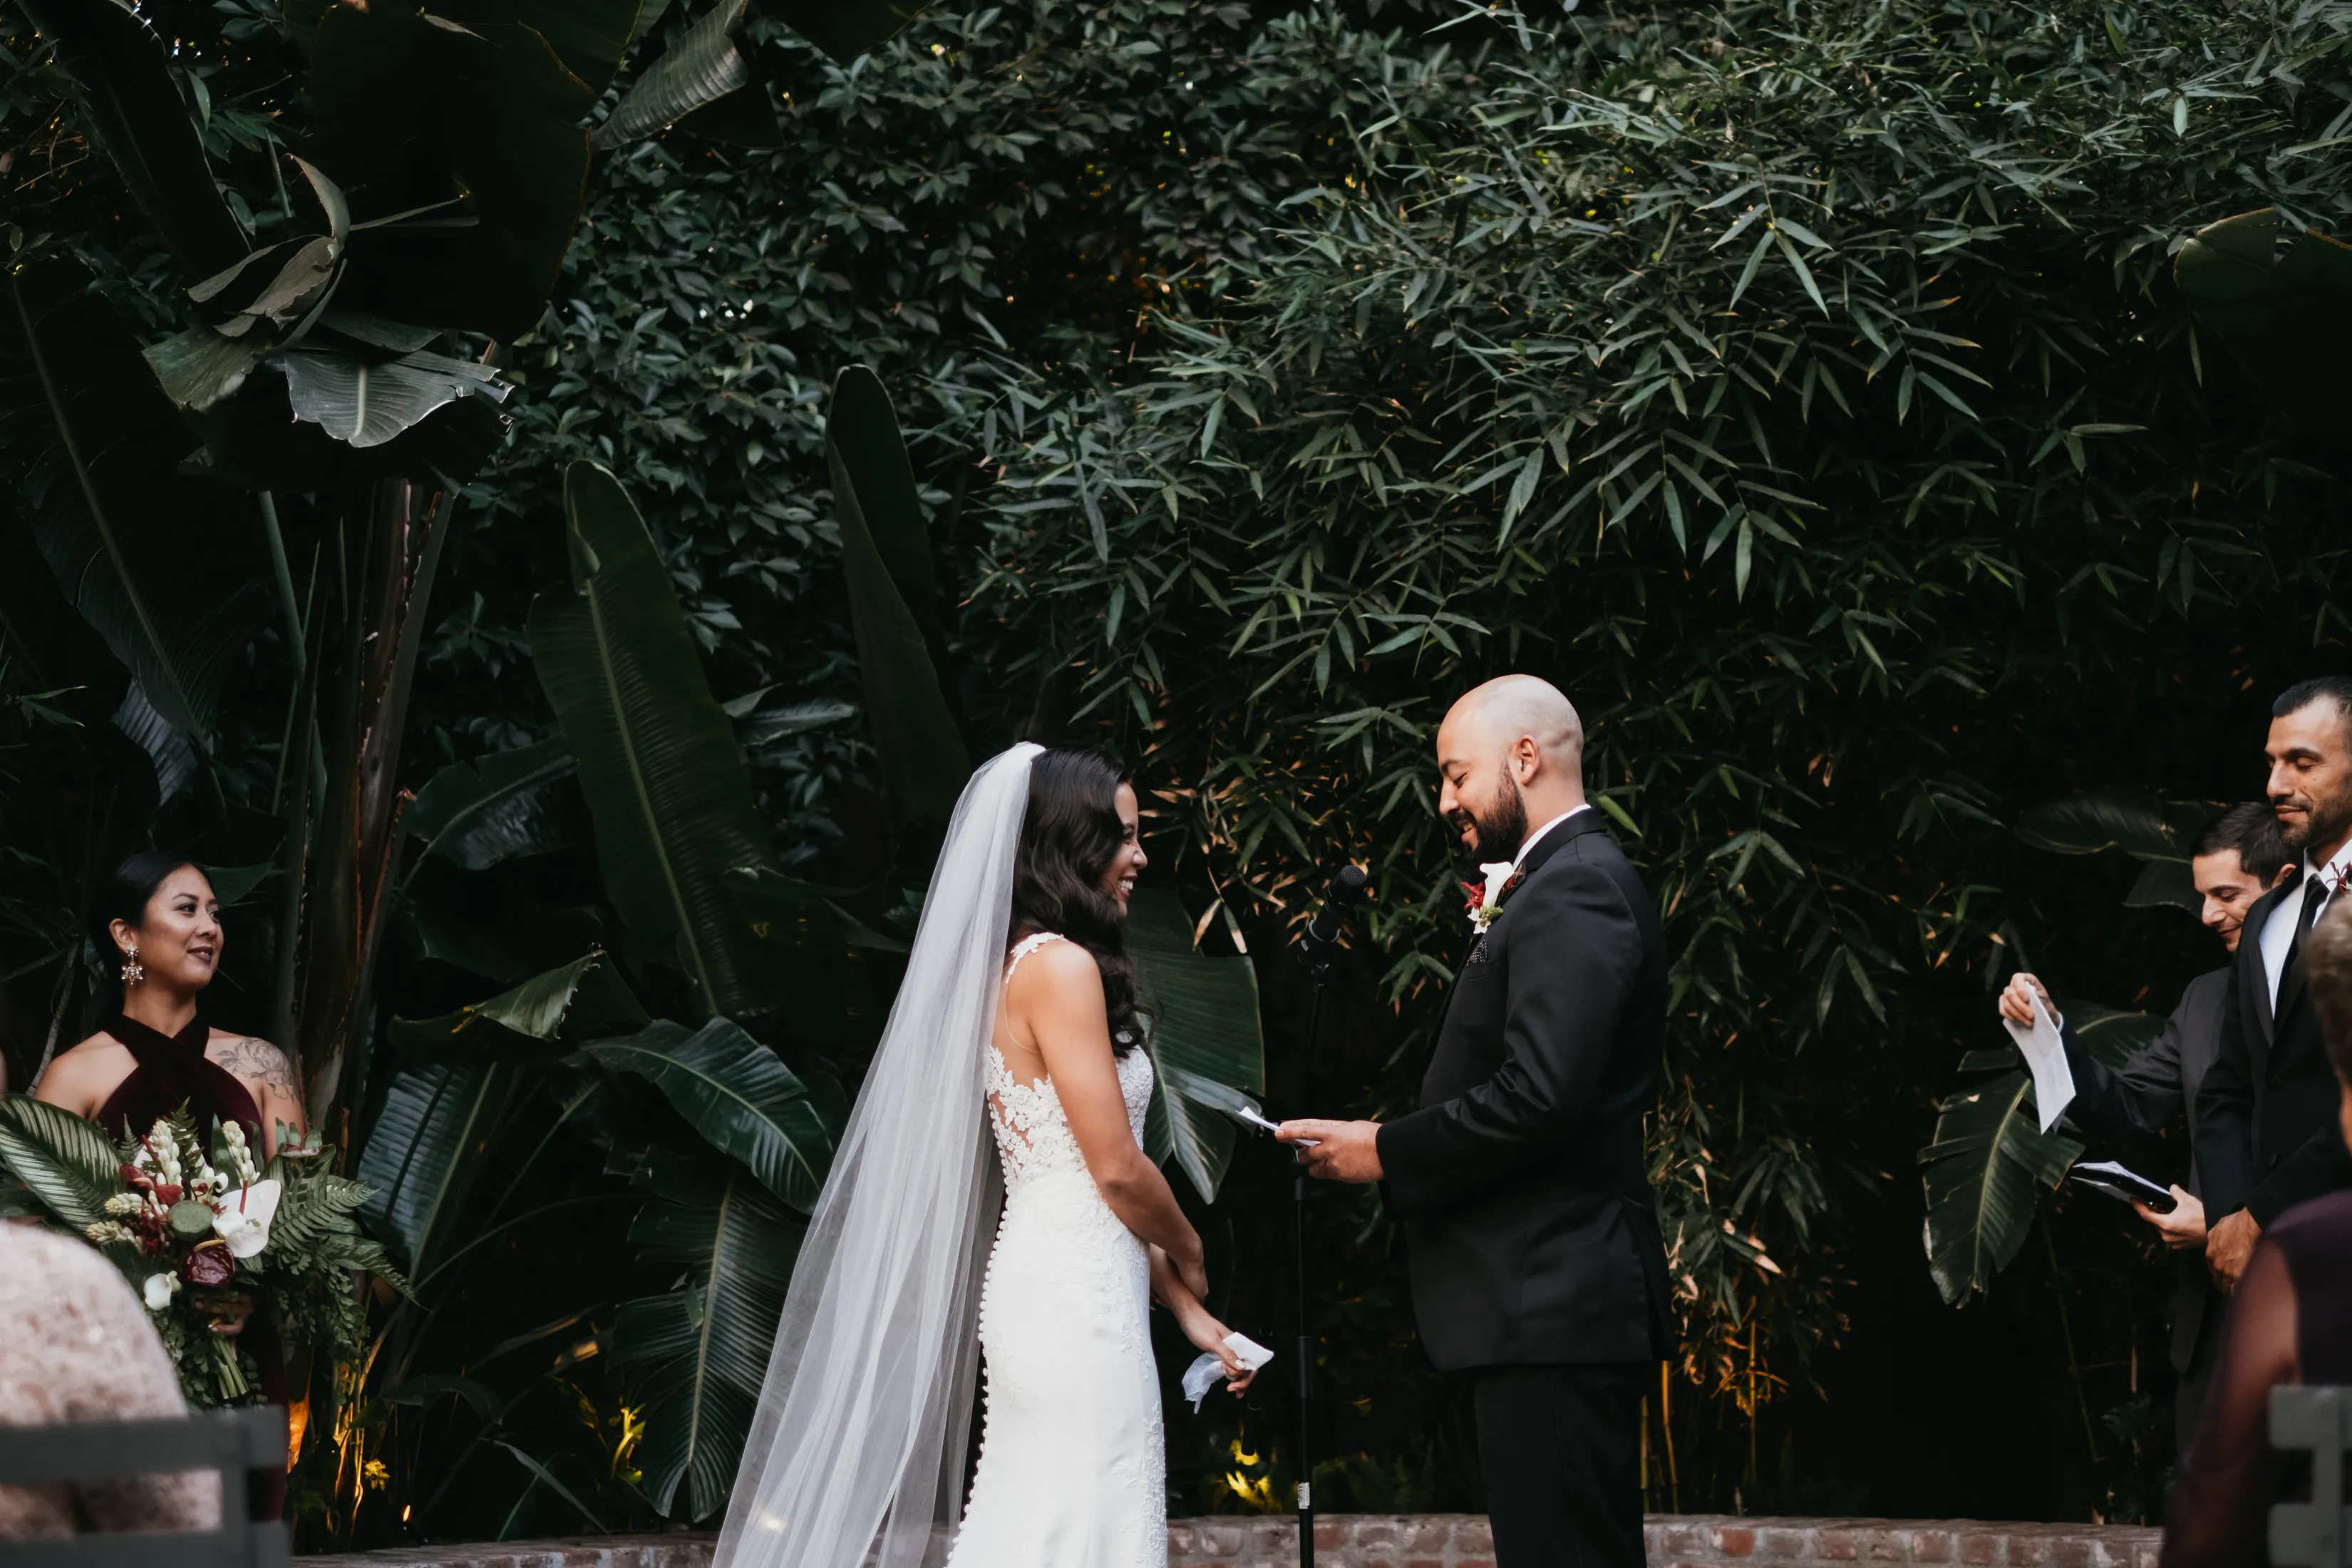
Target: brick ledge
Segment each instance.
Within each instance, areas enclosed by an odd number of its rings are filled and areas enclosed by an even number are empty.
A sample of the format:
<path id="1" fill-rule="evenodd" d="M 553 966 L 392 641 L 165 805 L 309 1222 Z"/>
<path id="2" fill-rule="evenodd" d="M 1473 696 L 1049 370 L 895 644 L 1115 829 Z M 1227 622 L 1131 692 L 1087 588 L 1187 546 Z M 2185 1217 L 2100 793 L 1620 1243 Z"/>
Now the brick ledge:
<path id="1" fill-rule="evenodd" d="M 1758 1568 L 1809 1568 L 1844 1563 L 1939 1564 L 1958 1568 L 2157 1568 L 2161 1531 L 2151 1528 L 2061 1523 L 1650 1515 L 1644 1527 L 1650 1568 L 1706 1568 L 1720 1563 Z M 668 1534 L 405 1547 L 355 1554 L 297 1558 L 302 1568 L 709 1568 L 715 1535 L 683 1531 Z M 1319 1568 L 1494 1568 L 1491 1540 L 1484 1515 L 1328 1515 L 1318 1521 L 1317 1545 Z M 1170 1521 L 1170 1568 L 1280 1568 L 1296 1563 L 1294 1522 L 1286 1516 L 1218 1516 Z"/>

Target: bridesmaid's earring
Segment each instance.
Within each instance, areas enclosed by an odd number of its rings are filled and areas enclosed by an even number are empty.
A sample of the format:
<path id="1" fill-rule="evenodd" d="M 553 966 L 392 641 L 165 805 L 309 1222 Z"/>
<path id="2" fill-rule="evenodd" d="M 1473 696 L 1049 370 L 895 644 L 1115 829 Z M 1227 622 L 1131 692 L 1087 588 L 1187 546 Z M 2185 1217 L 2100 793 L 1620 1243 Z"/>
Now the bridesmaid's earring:
<path id="1" fill-rule="evenodd" d="M 142 965 L 139 963 L 137 947 L 133 945 L 127 950 L 125 960 L 121 970 L 121 980 L 127 989 L 136 987 L 143 983 L 144 973 Z"/>

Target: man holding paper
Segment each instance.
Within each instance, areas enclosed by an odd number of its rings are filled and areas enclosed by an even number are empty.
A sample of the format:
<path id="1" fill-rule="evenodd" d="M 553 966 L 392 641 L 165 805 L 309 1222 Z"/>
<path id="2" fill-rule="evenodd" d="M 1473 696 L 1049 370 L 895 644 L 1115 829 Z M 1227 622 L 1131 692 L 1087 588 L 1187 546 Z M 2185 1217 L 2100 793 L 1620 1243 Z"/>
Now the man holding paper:
<path id="1" fill-rule="evenodd" d="M 1542 679 L 1515 675 L 1486 683 L 1456 702 L 1439 730 L 1440 810 L 1484 863 L 1485 884 L 1468 886 L 1472 947 L 1453 989 L 1416 1110 L 1386 1122 L 1291 1121 L 1278 1129 L 1317 1177 L 1380 1184 L 1407 1233 L 1414 1307 L 1423 1343 L 1438 1368 L 1469 1373 L 1498 1568 L 1608 1568 L 1643 1562 L 1639 1465 L 1641 1402 L 1672 1342 L 1664 1253 L 1643 1152 L 1642 1117 L 1654 1102 L 1664 1026 L 1666 954 L 1654 902 L 1583 794 L 1581 722 L 1564 696 Z"/>
<path id="2" fill-rule="evenodd" d="M 2062 1018 L 2060 1033 L 2076 1094 L 2066 1114 L 2092 1138 L 2109 1142 L 2159 1132 L 2185 1120 L 2192 1131 L 2187 1184 L 2171 1185 L 2173 1207 L 2163 1213 L 2137 1201 L 2133 1206 L 2179 1256 L 2169 1358 L 2178 1376 L 2175 1409 L 2177 1446 L 2185 1452 L 2199 1422 L 2219 1340 L 2222 1307 L 2205 1264 L 2206 1220 L 2195 1123 L 2202 1081 L 2219 1049 L 2222 1011 L 2230 970 L 2225 966 L 2190 979 L 2164 1028 L 2117 1069 L 2099 1061 Z M 2189 868 L 2201 900 L 2203 923 L 2235 954 L 2246 914 L 2286 870 L 2289 855 L 2268 804 L 2250 801 L 2232 807 L 2206 829 L 2194 847 Z M 2034 974 L 2019 973 L 2000 996 L 2000 1015 L 2011 1026 L 2028 1023 L 2035 996 L 2057 1016 L 2047 990 Z"/>

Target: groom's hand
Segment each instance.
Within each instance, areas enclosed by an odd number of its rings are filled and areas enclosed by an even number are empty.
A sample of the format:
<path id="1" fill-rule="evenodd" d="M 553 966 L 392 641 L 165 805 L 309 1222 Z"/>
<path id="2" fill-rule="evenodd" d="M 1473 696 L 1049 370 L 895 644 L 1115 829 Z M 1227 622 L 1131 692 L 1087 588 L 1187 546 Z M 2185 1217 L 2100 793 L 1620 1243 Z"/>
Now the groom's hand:
<path id="1" fill-rule="evenodd" d="M 1315 1147 L 1298 1147 L 1299 1158 L 1313 1177 L 1365 1184 L 1381 1180 L 1384 1174 L 1377 1147 L 1378 1122 L 1366 1121 L 1342 1121 L 1307 1119 L 1284 1121 L 1275 1134 L 1282 1142 L 1298 1146 L 1311 1141 Z"/>

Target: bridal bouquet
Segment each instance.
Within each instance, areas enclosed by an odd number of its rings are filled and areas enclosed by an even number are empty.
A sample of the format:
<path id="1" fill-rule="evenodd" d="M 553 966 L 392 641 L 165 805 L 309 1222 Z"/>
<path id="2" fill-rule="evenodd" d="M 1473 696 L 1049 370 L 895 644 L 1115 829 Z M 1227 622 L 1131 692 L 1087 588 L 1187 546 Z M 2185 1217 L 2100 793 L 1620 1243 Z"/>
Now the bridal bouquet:
<path id="1" fill-rule="evenodd" d="M 367 1271 L 406 1291 L 381 1246 L 362 1233 L 354 1216 L 372 1189 L 328 1171 L 323 1147 L 280 1124 L 278 1153 L 262 1166 L 236 1121 L 221 1123 L 207 1145 L 185 1110 L 155 1123 L 146 1136 L 109 1149 L 112 1175 L 101 1185 L 70 1176 L 97 1177 L 96 1130 L 69 1117 L 11 1116 L 0 1140 L 0 1156 L 42 1217 L 79 1233 L 115 1261 L 140 1292 L 192 1405 L 207 1408 L 251 1402 L 259 1396 L 255 1359 L 236 1337 L 214 1331 L 247 1306 L 274 1327 L 342 1360 L 363 1349 L 366 1309 L 354 1273 Z"/>

